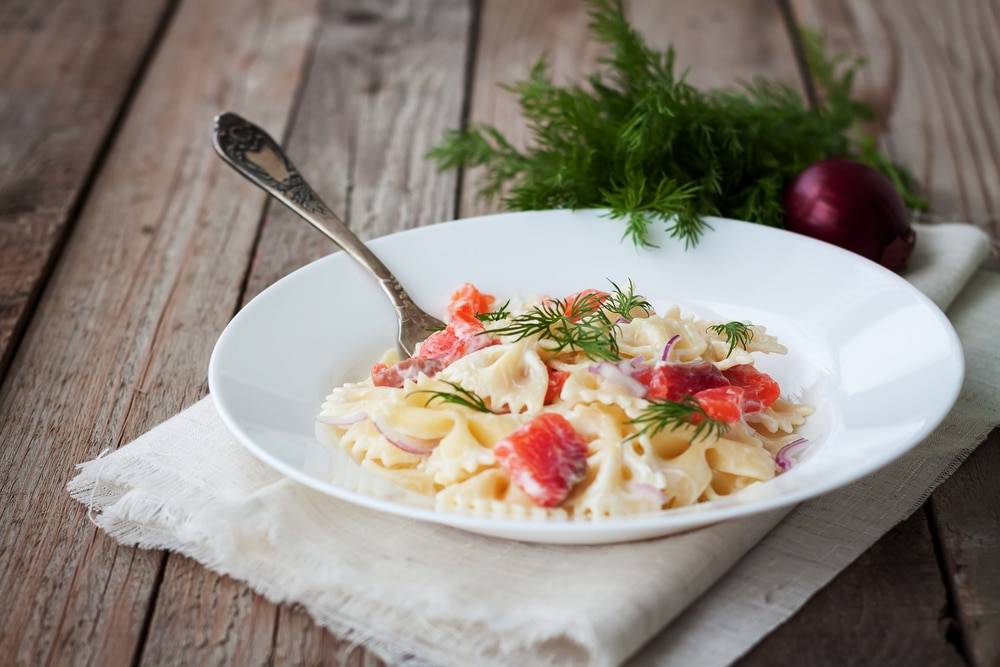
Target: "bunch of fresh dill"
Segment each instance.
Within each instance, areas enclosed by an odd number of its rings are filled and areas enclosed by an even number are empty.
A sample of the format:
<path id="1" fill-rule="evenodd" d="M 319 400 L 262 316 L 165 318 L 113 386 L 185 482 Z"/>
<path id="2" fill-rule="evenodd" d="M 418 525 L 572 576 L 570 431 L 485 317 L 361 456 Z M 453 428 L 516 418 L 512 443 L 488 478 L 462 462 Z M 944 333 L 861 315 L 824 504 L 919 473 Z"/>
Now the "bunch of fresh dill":
<path id="1" fill-rule="evenodd" d="M 810 164 L 831 156 L 857 159 L 888 175 L 910 206 L 919 205 L 909 175 L 878 152 L 872 140 L 854 138 L 857 122 L 870 117 L 872 111 L 851 97 L 852 82 L 861 60 L 842 54 L 827 58 L 821 37 L 805 32 L 804 43 L 812 73 L 822 98 L 817 109 L 810 110 L 795 89 L 787 84 L 759 79 L 734 89 L 700 91 L 675 72 L 673 48 L 660 52 L 650 48 L 624 17 L 620 0 L 591 0 L 591 28 L 594 37 L 608 47 L 604 71 L 589 75 L 586 85 L 557 86 L 551 81 L 544 58 L 532 68 L 527 80 L 505 87 L 517 95 L 531 131 L 534 145 L 524 151 L 516 149 L 498 130 L 485 124 L 451 132 L 428 154 L 442 168 L 484 166 L 478 193 L 488 199 L 501 196 L 506 207 L 517 210 L 607 207 L 611 217 L 626 222 L 625 234 L 638 244 L 649 244 L 648 229 L 654 218 L 664 222 L 671 236 L 693 246 L 708 227 L 702 216 L 725 216 L 773 226 L 783 226 L 782 192 L 790 180 Z"/>

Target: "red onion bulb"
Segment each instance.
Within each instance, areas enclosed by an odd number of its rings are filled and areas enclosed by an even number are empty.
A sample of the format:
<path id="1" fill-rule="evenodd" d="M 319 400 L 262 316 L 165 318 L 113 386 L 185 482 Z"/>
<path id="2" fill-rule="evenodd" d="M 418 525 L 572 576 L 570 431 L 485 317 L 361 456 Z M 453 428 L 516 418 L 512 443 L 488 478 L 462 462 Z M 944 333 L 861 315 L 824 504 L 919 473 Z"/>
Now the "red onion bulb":
<path id="1" fill-rule="evenodd" d="M 813 164 L 799 174 L 788 187 L 784 198 L 787 229 L 825 241 L 859 254 L 897 272 L 904 270 L 915 241 L 915 233 L 909 223 L 909 215 L 903 200 L 888 178 L 864 164 L 847 159 L 828 159 Z"/>

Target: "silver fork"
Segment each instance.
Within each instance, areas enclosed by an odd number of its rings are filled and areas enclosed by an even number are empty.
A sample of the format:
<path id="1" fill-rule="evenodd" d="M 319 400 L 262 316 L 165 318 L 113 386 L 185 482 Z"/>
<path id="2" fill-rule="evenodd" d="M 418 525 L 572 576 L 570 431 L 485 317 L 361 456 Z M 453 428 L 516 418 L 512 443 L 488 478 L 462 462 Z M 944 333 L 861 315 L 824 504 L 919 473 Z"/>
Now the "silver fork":
<path id="1" fill-rule="evenodd" d="M 418 307 L 386 266 L 319 197 L 301 175 L 275 140 L 262 129 L 234 113 L 226 112 L 214 118 L 213 143 L 217 152 L 232 168 L 277 199 L 317 230 L 339 246 L 370 273 L 377 280 L 394 306 L 398 321 L 397 343 L 403 358 L 412 356 L 416 345 L 434 331 L 445 327 L 444 323 L 428 314 Z"/>

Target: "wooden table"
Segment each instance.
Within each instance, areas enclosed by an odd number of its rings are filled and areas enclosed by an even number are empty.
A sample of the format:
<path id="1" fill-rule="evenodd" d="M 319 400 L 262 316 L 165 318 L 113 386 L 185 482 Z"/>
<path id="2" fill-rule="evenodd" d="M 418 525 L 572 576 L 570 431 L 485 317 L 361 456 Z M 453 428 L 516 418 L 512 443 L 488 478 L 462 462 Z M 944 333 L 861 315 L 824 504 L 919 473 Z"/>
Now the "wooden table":
<path id="1" fill-rule="evenodd" d="M 221 110 L 241 110 L 284 140 L 306 175 L 364 238 L 490 210 L 472 196 L 474 174 L 436 173 L 422 156 L 447 128 L 481 120 L 525 138 L 513 101 L 494 84 L 517 79 L 544 49 L 560 79 L 591 68 L 600 52 L 586 37 L 586 9 L 576 0 L 393 1 L 227 0 L 9 0 L 0 5 L 0 498 L 0 662 L 27 664 L 338 664 L 341 643 L 294 607 L 272 605 L 246 588 L 175 554 L 122 548 L 88 522 L 84 510 L 63 491 L 76 463 L 125 443 L 206 393 L 206 365 L 216 336 L 242 304 L 284 274 L 328 252 L 330 247 L 226 168 L 209 146 L 210 118 Z M 790 9 L 768 0 L 636 0 L 625 2 L 631 19 L 658 46 L 672 42 L 697 83 L 719 85 L 762 74 L 802 85 L 809 75 L 792 51 L 789 20 L 823 28 L 835 45 L 864 53 L 870 61 L 858 84 L 880 114 L 876 126 L 888 150 L 926 184 L 933 211 L 943 218 L 973 220 L 998 238 L 1000 202 L 1000 5 L 989 0 L 796 0 Z M 1000 647 L 1000 449 L 995 435 L 907 521 L 899 525 L 743 660 L 742 664 L 999 664 Z M 375 663 L 373 658 L 355 649 L 347 664 Z"/>

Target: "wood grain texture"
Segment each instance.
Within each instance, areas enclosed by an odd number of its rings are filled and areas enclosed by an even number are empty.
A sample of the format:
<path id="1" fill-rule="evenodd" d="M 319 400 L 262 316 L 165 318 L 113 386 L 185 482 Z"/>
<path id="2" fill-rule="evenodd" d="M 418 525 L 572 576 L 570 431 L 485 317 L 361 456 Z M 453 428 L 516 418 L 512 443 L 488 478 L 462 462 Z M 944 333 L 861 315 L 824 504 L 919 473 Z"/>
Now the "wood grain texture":
<path id="1" fill-rule="evenodd" d="M 299 104 L 285 142 L 288 154 L 329 205 L 363 237 L 367 238 L 454 217 L 455 174 L 437 175 L 423 156 L 432 141 L 461 120 L 467 44 L 472 13 L 465 0 L 332 2 L 326 3 L 305 77 Z M 319 626 L 300 608 L 273 605 L 239 582 L 211 572 L 188 558 L 169 556 L 142 658 L 142 664 L 324 664 L 375 665 L 379 661 L 361 649 L 350 652 L 350 646 Z M 268 207 L 242 299 L 244 303 L 266 286 L 295 269 L 335 249 L 283 206 Z M 234 190 L 253 197 L 255 189 L 234 176 L 228 180 Z"/>
<path id="2" fill-rule="evenodd" d="M 1000 429 L 996 429 L 954 475 L 935 492 L 930 501 L 932 518 L 945 566 L 945 577 L 951 591 L 961 629 L 961 636 L 965 651 L 972 664 L 983 667 L 1000 664 L 1000 486 L 996 483 L 1000 474 Z"/>
<path id="3" fill-rule="evenodd" d="M 382 0 L 363 4 L 339 2 L 331 4 L 289 145 L 295 156 L 299 147 L 313 146 L 317 153 L 302 165 L 305 173 L 319 175 L 316 185 L 325 196 L 328 178 L 332 194 L 345 173 L 347 189 L 343 194 L 347 222 L 363 239 L 455 217 L 455 174 L 437 174 L 423 155 L 448 127 L 459 126 L 465 93 L 466 66 L 473 13 L 470 4 L 461 0 L 438 0 L 434 2 Z M 282 606 L 279 612 L 273 655 L 276 664 L 366 667 L 383 664 L 363 648 L 352 651 L 347 644 L 313 622 L 302 608 Z M 272 207 L 249 285 L 266 285 L 281 277 L 285 271 L 329 251 L 324 241 L 285 210 Z M 347 164 L 341 162 L 339 146 L 322 141 L 342 125 L 352 139 Z M 291 259 L 293 266 L 267 262 L 264 257 L 287 257 L 281 246 L 290 240 L 297 247 L 314 249 Z M 345 104 L 334 99 L 338 88 L 329 86 L 328 76 L 350 81 Z M 351 60 L 350 53 L 361 54 L 358 60 Z M 322 171 L 323 165 L 335 165 L 334 169 Z"/>
<path id="4" fill-rule="evenodd" d="M 278 610 L 279 618 L 276 630 L 272 661 L 274 665 L 287 666 L 308 665 L 318 667 L 384 667 L 385 663 L 360 646 L 354 646 L 336 637 L 324 628 L 317 626 L 305 610 L 297 606 L 282 605 Z"/>
<path id="5" fill-rule="evenodd" d="M 482 7 L 469 104 L 470 112 L 469 122 L 489 124 L 499 129 L 519 148 L 526 147 L 530 134 L 514 95 L 499 86 L 524 79 L 535 62 L 545 54 L 554 80 L 561 83 L 575 80 L 595 67 L 603 49 L 589 38 L 587 7 L 578 0 L 484 0 Z M 476 183 L 482 169 L 470 169 L 464 175 L 458 215 L 463 217 L 503 211 L 501 202 L 480 200 L 476 195 Z"/>
<path id="6" fill-rule="evenodd" d="M 146 641 L 141 650 L 141 664 L 154 665 L 267 665 L 272 646 L 277 609 L 240 582 L 213 573 L 197 562 L 176 554 L 169 554 L 156 602 Z"/>
<path id="7" fill-rule="evenodd" d="M 939 219 L 971 221 L 988 231 L 995 241 L 1000 237 L 1000 94 L 1000 47 L 996 44 L 1000 28 L 1000 7 L 993 0 L 881 2 L 870 0 L 795 0 L 796 13 L 804 25 L 822 27 L 833 47 L 863 54 L 870 63 L 858 80 L 858 93 L 876 109 L 884 147 L 894 159 L 910 168 L 925 188 L 932 214 Z"/>
<path id="8" fill-rule="evenodd" d="M 324 21 L 301 104 L 287 148 L 290 156 L 325 201 L 364 239 L 454 218 L 455 173 L 438 174 L 424 155 L 448 128 L 460 125 L 472 10 L 466 0 L 372 0 L 356 1 L 334 0 L 327 3 Z M 246 300 L 288 272 L 337 249 L 280 205 L 269 207 L 248 284 Z"/>
<path id="9" fill-rule="evenodd" d="M 64 492 L 74 464 L 135 437 L 204 394 L 206 364 L 214 340 L 232 314 L 262 208 L 263 195 L 236 196 L 229 169 L 213 155 L 208 140 L 211 117 L 221 109 L 254 106 L 256 119 L 279 129 L 286 118 L 302 66 L 304 45 L 318 16 L 311 1 L 271 4 L 226 1 L 185 3 L 173 19 L 92 190 L 0 390 L 0 489 L 5 500 L 0 511 L 0 588 L 6 595 L 0 614 L 0 656 L 19 664 L 128 664 L 134 659 L 163 555 L 120 547 L 86 520 L 86 511 Z"/>
<path id="10" fill-rule="evenodd" d="M 944 609 L 945 591 L 935 560 L 927 523 L 922 513 L 916 513 L 891 531 L 819 593 L 789 622 L 779 628 L 736 664 L 740 667 L 775 665 L 843 665 L 879 667 L 883 665 L 962 665 L 961 655 L 945 639 L 946 628 L 940 619 Z"/>
<path id="11" fill-rule="evenodd" d="M 69 224 L 76 205 L 147 52 L 168 4 L 167 0 L 90 2 L 86 0 L 61 1 L 16 0 L 0 6 L 0 379 L 6 368 L 17 339 Z"/>
<path id="12" fill-rule="evenodd" d="M 701 87 L 715 87 L 732 86 L 741 81 L 748 81 L 757 76 L 784 81 L 797 86 L 800 75 L 786 29 L 774 0 L 672 0 L 668 2 L 657 2 L 650 0 L 627 0 L 627 16 L 654 47 L 663 49 L 672 44 L 676 53 L 678 71 L 689 68 L 689 81 Z"/>

